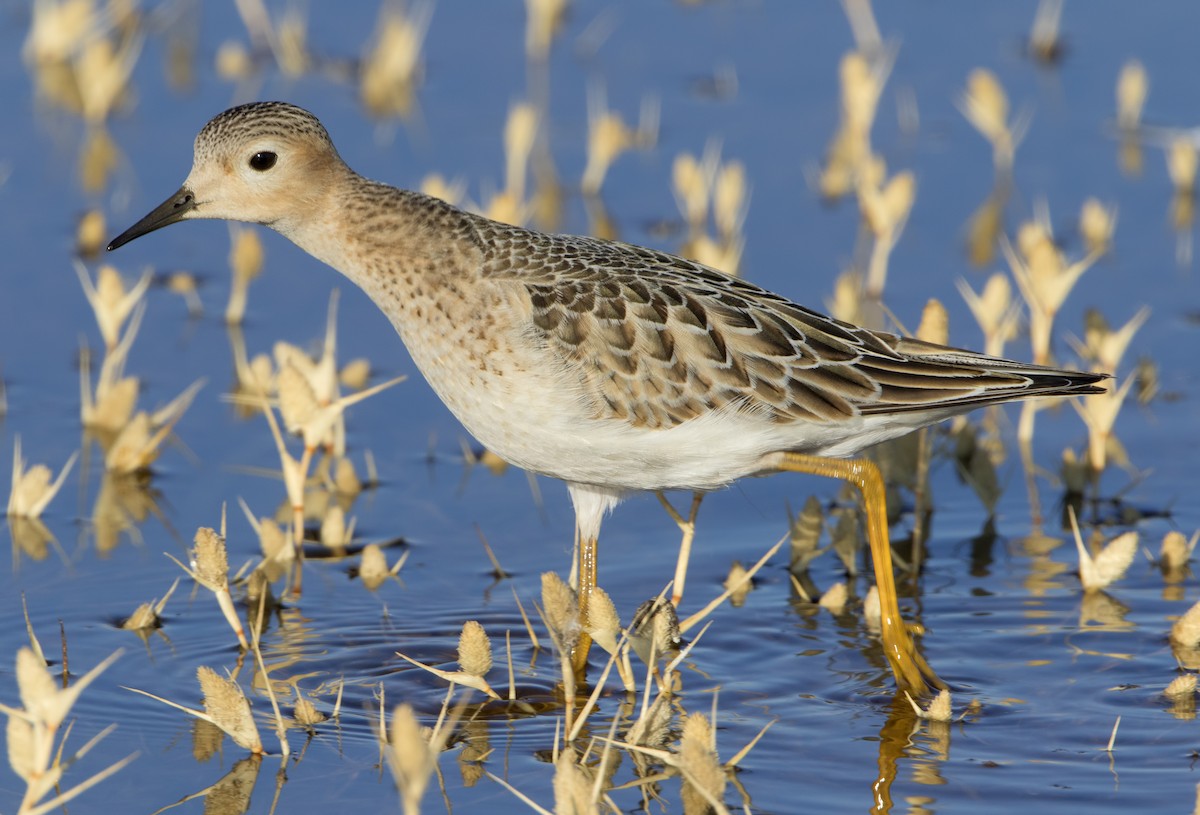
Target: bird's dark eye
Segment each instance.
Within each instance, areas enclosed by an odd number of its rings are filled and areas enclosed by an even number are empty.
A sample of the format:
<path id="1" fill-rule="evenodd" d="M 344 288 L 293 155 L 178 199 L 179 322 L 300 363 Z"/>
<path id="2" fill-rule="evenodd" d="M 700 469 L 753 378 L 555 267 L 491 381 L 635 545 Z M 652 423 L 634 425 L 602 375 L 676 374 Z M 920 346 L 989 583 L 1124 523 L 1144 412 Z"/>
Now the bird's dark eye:
<path id="1" fill-rule="evenodd" d="M 261 172 L 269 170 L 276 164 L 277 158 L 277 154 L 270 151 L 262 151 L 252 155 L 249 160 L 249 166 L 253 169 Z"/>

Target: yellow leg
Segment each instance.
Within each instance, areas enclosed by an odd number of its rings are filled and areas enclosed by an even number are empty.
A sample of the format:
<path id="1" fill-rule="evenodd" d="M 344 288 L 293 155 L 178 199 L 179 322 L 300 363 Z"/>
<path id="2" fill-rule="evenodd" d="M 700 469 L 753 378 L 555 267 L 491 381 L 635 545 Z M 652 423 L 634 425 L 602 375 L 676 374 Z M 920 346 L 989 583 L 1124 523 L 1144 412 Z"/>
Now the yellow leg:
<path id="1" fill-rule="evenodd" d="M 656 492 L 656 495 L 668 513 L 680 528 L 682 535 L 673 584 L 671 601 L 677 608 L 682 599 L 691 549 L 695 533 L 695 523 L 704 493 L 694 492 L 689 513 L 686 521 L 681 515 L 667 500 L 662 492 Z"/>
<path id="2" fill-rule="evenodd" d="M 591 637 L 587 632 L 589 624 L 588 609 L 591 590 L 596 587 L 597 573 L 597 556 L 598 542 L 596 538 L 581 539 L 577 537 L 578 560 L 577 577 L 577 594 L 580 634 L 571 656 L 577 687 L 582 687 L 586 682 L 587 659 L 591 644 Z"/>
<path id="3" fill-rule="evenodd" d="M 911 635 L 901 618 L 894 578 L 886 515 L 886 495 L 882 477 L 875 463 L 866 459 L 842 460 L 795 453 L 782 453 L 772 462 L 779 470 L 798 472 L 844 479 L 858 487 L 863 494 L 868 534 L 881 606 L 881 636 L 886 657 L 896 679 L 898 688 L 917 694 L 927 693 L 931 686 L 941 689 L 946 687 L 917 650 Z"/>

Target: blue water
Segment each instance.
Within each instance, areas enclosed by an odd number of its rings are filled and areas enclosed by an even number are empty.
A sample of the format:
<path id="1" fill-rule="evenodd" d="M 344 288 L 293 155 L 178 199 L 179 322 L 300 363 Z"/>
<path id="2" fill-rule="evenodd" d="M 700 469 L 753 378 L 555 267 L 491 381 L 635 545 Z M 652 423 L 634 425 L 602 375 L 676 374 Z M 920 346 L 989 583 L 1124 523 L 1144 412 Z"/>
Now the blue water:
<path id="1" fill-rule="evenodd" d="M 1018 410 L 1009 408 L 994 539 L 979 540 L 987 513 L 945 459 L 934 462 L 931 554 L 903 609 L 926 625 L 925 655 L 954 691 L 956 719 L 974 699 L 981 710 L 947 727 L 918 724 L 891 700 L 892 681 L 854 603 L 839 618 L 794 601 L 783 554 L 768 565 L 743 608 L 722 607 L 684 668 L 682 710 L 709 712 L 718 689 L 718 749 L 725 760 L 773 721 L 738 773 L 752 812 L 864 811 L 880 794 L 898 811 L 1188 811 L 1195 801 L 1194 722 L 1173 715 L 1160 690 L 1178 673 L 1168 627 L 1198 596 L 1191 576 L 1175 595 L 1142 556 L 1109 593 L 1124 623 L 1085 621 L 1073 546 L 1058 526 L 1060 494 L 1051 477 L 1038 481 L 1048 532 L 1064 542 L 1044 556 L 1029 551 L 1030 509 L 1013 437 Z M 1163 150 L 1148 146 L 1140 177 L 1122 175 L 1109 131 L 1116 74 L 1127 57 L 1141 58 L 1152 80 L 1146 120 L 1171 127 L 1200 124 L 1194 42 L 1200 11 L 1192 2 L 1067 4 L 1065 60 L 1041 67 L 1022 52 L 1035 4 L 879 3 L 879 26 L 898 51 L 872 137 L 891 170 L 912 169 L 919 180 L 915 210 L 891 261 L 886 303 L 909 326 L 931 296 L 948 306 L 952 343 L 972 347 L 983 342 L 953 283 L 963 276 L 978 290 L 985 276 L 964 258 L 965 221 L 992 188 L 991 149 L 953 106 L 972 67 L 990 67 L 1033 123 L 1017 154 L 1009 233 L 1044 199 L 1069 254 L 1081 253 L 1074 229 L 1081 201 L 1093 195 L 1120 208 L 1114 250 L 1087 273 L 1060 313 L 1054 347 L 1065 363 L 1089 306 L 1121 325 L 1144 303 L 1155 310 L 1126 357 L 1149 356 L 1160 365 L 1162 397 L 1145 407 L 1127 403 L 1116 429 L 1138 473 L 1109 468 L 1099 492 L 1147 515 L 1136 527 L 1152 553 L 1167 530 L 1200 527 L 1192 452 L 1197 448 L 1195 268 L 1178 263 Z M 337 679 L 346 681 L 342 722 L 293 733 L 280 811 L 399 807 L 371 731 L 380 684 L 388 705 L 408 700 L 431 725 L 445 686 L 394 656 L 396 651 L 448 668 L 464 620 L 481 620 L 499 649 L 511 629 L 522 699 L 552 703 L 556 673 L 550 653 L 533 654 L 511 591 L 531 610 L 543 570 L 569 571 L 572 514 L 562 485 L 539 479 L 540 503 L 523 473 L 464 468 L 461 430 L 418 375 L 388 323 L 359 292 L 279 237 L 264 231 L 266 273 L 253 285 L 244 336 L 251 355 L 282 339 L 308 346 L 322 335 L 330 290 L 340 289 L 340 359 L 369 356 L 382 378 L 408 373 L 409 381 L 350 410 L 349 445 L 360 470 L 364 449 L 375 453 L 383 483 L 353 506 L 361 541 L 405 540 L 411 553 L 400 578 L 371 594 L 347 574 L 352 561 L 309 561 L 303 599 L 279 613 L 262 640 L 279 690 L 292 677 L 329 713 Z M 81 341 L 100 342 L 72 266 L 75 222 L 88 207 L 101 206 L 114 235 L 176 189 L 189 169 L 194 132 L 227 105 L 255 98 L 286 98 L 319 114 L 350 164 L 366 175 L 412 187 L 431 171 L 466 180 L 472 198 L 503 183 L 502 130 L 508 106 L 527 92 L 520 3 L 440 3 L 429 30 L 418 120 L 376 123 L 361 110 L 354 86 L 319 72 L 288 80 L 266 66 L 251 89 L 234 90 L 211 67 L 220 42 L 246 38 L 230 4 L 197 7 L 195 85 L 179 92 L 164 77 L 167 34 L 182 32 L 165 7 L 148 30 L 128 101 L 108 126 L 123 155 L 103 194 L 84 193 L 76 172 L 85 126 L 37 97 L 20 53 L 29 10 L 9 4 L 0 27 L 0 89 L 7 113 L 0 135 L 0 369 L 9 407 L 0 427 L 0 462 L 20 435 L 26 458 L 59 467 L 79 446 L 77 358 Z M 92 516 L 104 469 L 96 452 L 76 467 L 43 519 L 59 545 L 31 553 L 17 547 L 0 575 L 0 666 L 26 641 L 20 595 L 57 672 L 62 627 L 75 676 L 120 647 L 124 656 L 80 697 L 73 747 L 115 721 L 119 729 L 65 776 L 70 783 L 136 750 L 137 762 L 71 804 L 83 811 L 154 811 L 213 784 L 245 756 L 230 742 L 210 761 L 193 760 L 190 719 L 120 686 L 134 686 L 197 707 L 196 666 L 235 670 L 238 648 L 211 598 L 185 578 L 166 609 L 164 627 L 143 642 L 111 622 L 167 590 L 197 526 L 216 526 L 227 504 L 233 568 L 253 559 L 258 546 L 236 503 L 240 496 L 261 516 L 282 504 L 282 483 L 246 470 L 275 467 L 275 449 L 261 417 L 244 421 L 222 397 L 234 380 L 222 312 L 229 285 L 224 224 L 176 225 L 107 257 L 130 280 L 146 268 L 199 274 L 205 315 L 190 320 L 181 299 L 155 287 L 127 370 L 143 379 L 142 406 L 160 406 L 199 377 L 207 382 L 166 448 L 115 549 L 99 550 Z M 806 304 L 822 308 L 837 275 L 853 262 L 860 217 L 852 200 L 827 206 L 808 183 L 837 125 L 837 63 L 853 40 L 837 3 L 575 3 L 550 57 L 550 145 L 566 194 L 561 229 L 586 232 L 587 212 L 575 189 L 585 161 L 587 84 L 602 80 L 611 105 L 633 121 L 645 93 L 662 99 L 661 141 L 653 150 L 624 155 L 610 171 L 602 195 L 623 240 L 677 251 L 679 239 L 654 227 L 678 219 L 670 184 L 673 157 L 719 139 L 723 156 L 744 161 L 753 192 L 745 227 L 744 276 Z M 704 501 L 684 612 L 715 596 L 732 561 L 753 562 L 786 531 L 786 505 L 837 498 L 834 482 L 783 476 L 745 482 Z M 600 576 L 625 620 L 672 576 L 678 531 L 652 496 L 626 502 L 604 527 Z M 471 748 L 492 747 L 484 766 L 550 808 L 553 768 L 545 761 L 561 712 L 553 707 L 533 717 L 493 711 L 462 733 Z M 377 10 L 365 4 L 312 4 L 308 10 L 310 47 L 323 56 L 351 61 L 364 53 Z M 440 760 L 444 794 L 432 783 L 422 811 L 526 811 L 495 782 L 463 780 L 460 740 Z M 1056 472 L 1063 447 L 1082 448 L 1087 432 L 1072 409 L 1040 414 L 1034 452 L 1038 466 Z M 262 763 L 250 811 L 269 810 L 280 759 Z M 696 87 L 732 65 L 737 94 L 716 99 Z M 898 93 L 916 97 L 920 128 L 909 134 L 897 124 Z M 261 715 L 270 709 L 251 660 L 238 673 Z M 0 771 L 0 810 L 16 811 L 22 783 Z M 486 536 L 511 578 L 495 584 L 477 535 Z M 812 567 L 821 588 L 845 577 L 830 553 Z M 670 779 L 648 811 L 679 811 L 678 780 Z M 614 684 L 592 728 L 603 734 L 622 699 Z M 19 704 L 11 669 L 0 667 L 0 702 Z M 608 25 L 613 31 L 592 53 L 580 38 Z M 640 808 L 639 792 L 612 793 L 622 811 Z M 1119 715 L 1115 753 L 1103 751 Z M 743 798 L 730 786 L 725 802 L 740 809 Z M 615 780 L 634 777 L 626 758 Z M 1022 338 L 1008 352 L 1027 357 Z"/>

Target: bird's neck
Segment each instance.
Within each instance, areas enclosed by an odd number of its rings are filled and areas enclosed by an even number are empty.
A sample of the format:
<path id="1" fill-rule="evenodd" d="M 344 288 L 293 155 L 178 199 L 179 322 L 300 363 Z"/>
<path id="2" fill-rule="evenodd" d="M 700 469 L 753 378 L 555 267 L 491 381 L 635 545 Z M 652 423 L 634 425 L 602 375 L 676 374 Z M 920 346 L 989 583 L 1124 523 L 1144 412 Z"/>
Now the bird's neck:
<path id="1" fill-rule="evenodd" d="M 476 251 L 468 215 L 437 199 L 369 180 L 347 170 L 347 176 L 339 181 L 301 222 L 277 222 L 273 227 L 307 252 L 340 272 L 366 291 L 380 306 L 384 307 L 377 294 L 420 277 L 460 272 L 464 267 L 464 256 Z"/>

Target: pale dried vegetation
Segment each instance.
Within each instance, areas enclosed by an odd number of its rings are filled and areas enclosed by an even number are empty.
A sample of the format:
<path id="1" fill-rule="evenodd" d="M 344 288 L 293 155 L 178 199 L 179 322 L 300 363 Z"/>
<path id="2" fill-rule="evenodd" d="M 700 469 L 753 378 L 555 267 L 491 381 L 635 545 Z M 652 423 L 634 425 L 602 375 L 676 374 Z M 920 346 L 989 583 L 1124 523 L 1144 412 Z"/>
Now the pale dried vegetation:
<path id="1" fill-rule="evenodd" d="M 132 688 L 196 718 L 196 757 L 211 756 L 223 735 L 255 757 L 266 753 L 252 701 L 268 695 L 283 757 L 289 755 L 287 725 L 325 734 L 352 717 L 370 720 L 406 815 L 418 813 L 434 787 L 447 793 L 439 761 L 457 741 L 463 778 L 492 778 L 538 812 L 550 812 L 500 777 L 488 740 L 493 722 L 519 728 L 524 717 L 555 716 L 551 810 L 561 815 L 625 810 L 638 795 L 643 809 L 727 813 L 733 786 L 753 811 L 735 771 L 768 726 L 722 764 L 716 696 L 709 711 L 692 710 L 719 681 L 705 678 L 703 636 L 718 606 L 754 604 L 755 577 L 786 540 L 793 606 L 823 623 L 852 614 L 865 631 L 879 632 L 877 590 L 857 595 L 862 532 L 857 509 L 844 503 L 828 512 L 814 497 L 787 523 L 788 535 L 749 568 L 734 561 L 719 593 L 700 611 L 678 620 L 700 495 L 686 518 L 660 497 L 683 535 L 674 583 L 623 621 L 603 588 L 582 599 L 555 571 L 542 574 L 538 600 L 512 592 L 526 630 L 504 631 L 502 654 L 478 620 L 466 621 L 458 635 L 457 665 L 447 667 L 450 631 L 408 644 L 398 658 L 449 685 L 437 716 L 405 701 L 386 714 L 384 695 L 404 688 L 405 673 L 378 684 L 376 711 L 341 712 L 343 688 L 368 684 L 324 676 L 310 695 L 297 686 L 314 682 L 299 652 L 267 664 L 257 638 L 271 616 L 288 613 L 275 588 L 298 604 L 307 553 L 343 565 L 384 603 L 412 550 L 367 539 L 350 510 L 380 482 L 369 451 L 363 477 L 349 456 L 346 409 L 405 380 L 402 375 L 372 385 L 382 367 L 365 356 L 338 364 L 335 290 L 318 354 L 281 340 L 251 354 L 241 333 L 252 287 L 269 266 L 257 227 L 230 227 L 228 325 L 234 375 L 227 400 L 242 419 L 262 413 L 278 453 L 279 507 L 254 509 L 241 502 L 252 536 L 202 526 L 180 566 L 195 586 L 213 594 L 240 650 L 235 668 L 197 667 L 203 707 L 192 707 Z M 94 262 L 108 232 L 104 208 L 89 208 L 77 222 L 75 269 L 103 348 L 79 353 L 81 451 L 45 454 L 62 468 L 27 463 L 17 435 L 7 511 L 15 549 L 39 560 L 56 540 L 41 519 L 82 453 L 85 480 L 91 451 L 99 449 L 103 481 L 85 526 L 102 555 L 162 512 L 151 484 L 154 465 L 184 423 L 204 384 L 198 379 L 154 411 L 138 407 L 155 372 L 127 373 L 155 278 L 184 299 L 191 317 L 204 314 L 197 275 L 187 270 L 132 275 Z M 970 72 L 953 102 L 991 148 L 994 187 L 966 224 L 967 257 L 991 273 L 956 283 L 992 356 L 1027 337 L 1033 361 L 1054 365 L 1058 321 L 1072 292 L 1087 291 L 1087 272 L 1117 245 L 1118 207 L 1093 196 L 1083 200 L 1076 241 L 1055 236 L 1047 204 L 1036 204 L 1034 216 L 1008 232 L 1017 150 L 1033 123 L 1029 107 L 1014 109 L 998 74 L 980 66 Z M 871 136 L 901 45 L 882 40 L 867 0 L 843 0 L 857 43 L 838 65 L 838 123 L 810 186 L 825 200 L 854 196 L 861 236 L 826 305 L 836 317 L 873 327 L 905 330 L 883 301 L 891 261 L 924 194 L 912 169 L 886 165 Z M 79 160 L 79 186 L 94 197 L 104 193 L 126 161 L 104 124 L 137 99 L 130 81 L 153 27 L 139 4 L 90 0 L 34 0 L 22 55 L 41 103 L 78 117 L 86 125 Z M 417 121 L 433 2 L 385 0 L 360 59 L 323 57 L 300 3 L 274 14 L 262 0 L 236 1 L 247 39 L 221 42 L 212 64 L 218 77 L 247 89 L 271 71 L 298 83 L 318 73 L 352 86 L 371 119 Z M 1064 450 L 1060 467 L 1087 618 L 1105 622 L 1107 594 L 1136 560 L 1139 532 L 1104 533 L 1075 514 L 1115 463 L 1136 473 L 1116 433 L 1120 411 L 1135 383 L 1147 403 L 1159 392 L 1153 361 L 1124 362 L 1151 313 L 1143 306 L 1117 329 L 1096 311 L 1070 343 L 1080 365 L 1118 377 L 1108 390 L 1072 401 L 1088 437 L 1085 448 Z M 68 749 L 71 707 L 118 655 L 59 685 L 34 641 L 16 653 L 17 705 L 3 704 L 9 765 L 26 788 L 18 813 L 38 815 L 58 809 L 134 760 L 129 756 L 78 782 L 63 775 L 112 729 Z M 699 155 L 681 150 L 669 161 L 669 188 L 677 204 L 683 255 L 737 276 L 742 270 L 754 161 L 724 157 L 715 137 Z M 428 176 L 422 190 L 512 224 L 558 222 L 564 197 L 549 155 L 550 116 L 546 100 L 531 91 L 530 100 L 511 103 L 503 130 L 503 185 L 477 205 L 466 199 L 467 182 Z M 576 123 L 584 162 L 577 176 L 594 234 L 615 238 L 617 229 L 600 196 L 606 181 L 644 153 L 657 174 L 660 106 L 655 95 L 644 95 L 636 123 L 609 106 L 603 83 L 587 86 L 587 122 Z M 995 410 L 978 425 L 962 418 L 947 433 L 884 447 L 877 456 L 892 485 L 927 500 L 932 456 L 950 459 L 993 518 L 1002 488 L 996 471 L 1006 455 Z M 1190 249 L 1198 159 L 1195 137 L 1180 133 L 1161 144 L 1172 189 L 1171 215 L 1182 259 Z M 1033 506 L 1033 531 L 1021 543 L 1035 564 L 1027 587 L 1035 596 L 1056 583 L 1046 553 L 1063 541 L 1043 531 L 1035 482 L 1046 477 L 1029 455 L 1038 403 L 1026 402 L 1017 431 Z M 1120 70 L 1115 93 L 1121 170 L 1141 173 L 1141 117 L 1150 86 L 1145 66 L 1132 59 Z M 525 52 L 532 76 L 545 69 L 570 12 L 568 0 L 526 0 Z M 1197 537 L 1171 531 L 1156 560 L 1171 598 L 1181 600 Z M 1031 57 L 1050 64 L 1060 57 L 1062 2 L 1043 3 L 1027 43 Z M 1200 659 L 1200 602 L 1178 616 L 1168 634 L 1179 664 L 1195 670 Z M 948 691 L 911 702 L 913 724 L 945 737 L 953 714 Z M 143 636 L 170 626 L 163 614 L 179 580 L 118 624 Z M 931 299 L 913 335 L 930 343 L 958 343 L 945 306 Z M 1196 674 L 1185 671 L 1162 691 L 1179 718 L 1194 718 Z M 597 646 L 603 668 L 585 686 L 570 657 L 589 640 Z M 820 589 L 809 567 L 833 548 L 847 578 Z M 554 704 L 526 696 L 528 677 L 549 677 Z M 576 46 L 582 51 L 607 37 L 602 16 Z M 502 473 L 507 464 L 488 451 L 467 452 Z M 910 570 L 920 571 L 923 542 L 918 521 Z M 240 566 L 229 552 L 248 552 L 257 537 L 261 555 Z M 624 691 L 618 712 L 600 710 L 600 699 Z M 291 695 L 293 717 L 285 724 L 275 695 Z M 998 247 L 1008 271 L 989 269 Z M 10 407 L 0 380 L 0 418 Z"/>

